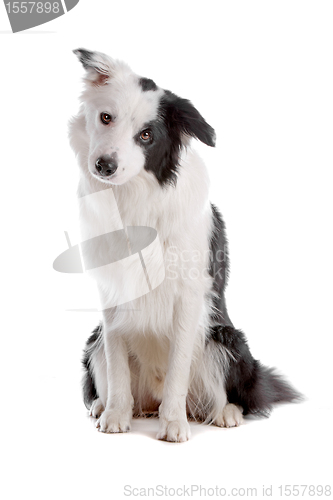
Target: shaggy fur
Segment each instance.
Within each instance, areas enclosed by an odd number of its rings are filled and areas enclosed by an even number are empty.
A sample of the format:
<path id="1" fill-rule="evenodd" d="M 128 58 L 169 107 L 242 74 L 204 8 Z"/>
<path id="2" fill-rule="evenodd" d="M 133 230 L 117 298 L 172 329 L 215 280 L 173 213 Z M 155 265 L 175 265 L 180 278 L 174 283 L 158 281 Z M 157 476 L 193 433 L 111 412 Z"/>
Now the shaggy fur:
<path id="1" fill-rule="evenodd" d="M 97 427 L 104 432 L 124 432 L 130 429 L 132 416 L 159 412 L 160 424 L 158 438 L 174 442 L 186 441 L 191 436 L 187 416 L 221 426 L 238 426 L 242 421 L 242 413 L 267 414 L 274 403 L 294 401 L 299 395 L 272 370 L 264 367 L 252 357 L 243 333 L 234 327 L 228 316 L 224 295 L 228 271 L 228 255 L 224 224 L 218 210 L 208 202 L 209 182 L 205 165 L 190 145 L 192 137 L 210 146 L 215 146 L 215 132 L 190 102 L 158 87 L 153 80 L 137 76 L 125 64 L 100 53 L 79 49 L 74 51 L 86 70 L 81 109 L 70 125 L 70 139 L 80 167 L 79 191 L 82 239 L 88 240 L 110 232 L 110 221 L 118 220 L 120 227 L 143 226 L 156 229 L 163 259 L 152 253 L 149 262 L 155 274 L 166 273 L 162 283 L 134 300 L 126 300 L 127 289 L 122 274 L 113 272 L 106 266 L 97 266 L 93 273 L 98 285 L 104 318 L 87 342 L 84 357 L 84 400 L 92 416 L 98 418 Z M 111 250 L 105 239 L 95 247 L 87 245 L 85 258 L 89 261 L 102 257 L 106 263 Z"/>

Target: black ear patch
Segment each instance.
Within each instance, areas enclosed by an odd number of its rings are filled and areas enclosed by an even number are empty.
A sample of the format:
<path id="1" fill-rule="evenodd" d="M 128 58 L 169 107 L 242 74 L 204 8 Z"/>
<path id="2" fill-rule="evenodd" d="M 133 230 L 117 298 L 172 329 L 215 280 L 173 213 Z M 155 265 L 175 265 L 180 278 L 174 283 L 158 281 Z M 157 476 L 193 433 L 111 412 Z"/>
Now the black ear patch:
<path id="1" fill-rule="evenodd" d="M 139 79 L 139 84 L 141 87 L 143 91 L 148 91 L 153 90 L 151 91 L 156 91 L 158 88 L 155 82 L 152 80 L 151 79 L 142 77 L 142 78 Z"/>
<path id="2" fill-rule="evenodd" d="M 178 133 L 183 133 L 191 137 L 196 138 L 208 146 L 214 147 L 216 138 L 215 131 L 204 119 L 190 101 L 179 97 L 169 91 L 166 91 L 161 100 L 161 112 L 165 120 L 174 131 L 178 129 Z"/>
<path id="3" fill-rule="evenodd" d="M 97 73 L 99 79 L 102 75 L 103 79 L 111 75 L 110 71 L 110 67 L 107 62 L 106 59 L 107 56 L 98 52 L 91 52 L 90 50 L 82 49 L 72 50 L 82 64 L 87 73 L 92 75 L 91 78 L 94 79 Z"/>
<path id="4" fill-rule="evenodd" d="M 91 67 L 93 59 L 93 52 L 85 49 L 79 48 L 81 49 L 77 49 L 73 50 L 73 52 L 79 59 L 83 66 L 86 70 L 90 67 Z"/>
<path id="5" fill-rule="evenodd" d="M 87 72 L 86 80 L 95 86 L 101 86 L 107 83 L 108 79 L 112 76 L 110 67 L 106 59 L 105 55 L 97 52 L 93 52 L 85 49 L 80 48 L 73 51 L 73 52 L 78 58 Z"/>

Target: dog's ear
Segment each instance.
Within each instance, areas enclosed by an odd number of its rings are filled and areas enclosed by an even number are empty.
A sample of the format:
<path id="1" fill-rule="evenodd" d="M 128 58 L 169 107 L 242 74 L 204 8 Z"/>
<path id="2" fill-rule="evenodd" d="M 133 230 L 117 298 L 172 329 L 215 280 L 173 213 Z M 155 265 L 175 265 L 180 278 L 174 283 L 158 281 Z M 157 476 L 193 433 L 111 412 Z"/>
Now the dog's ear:
<path id="1" fill-rule="evenodd" d="M 109 57 L 104 54 L 98 52 L 94 52 L 84 49 L 80 48 L 73 51 L 78 58 L 82 64 L 87 73 L 86 76 L 86 81 L 96 86 L 100 86 L 106 84 L 108 80 L 112 75 L 113 71 L 113 66 L 112 61 Z"/>
<path id="2" fill-rule="evenodd" d="M 181 98 L 166 90 L 161 102 L 161 108 L 165 118 L 169 125 L 173 130 L 177 129 L 181 132 L 191 137 L 195 137 L 208 146 L 215 147 L 216 135 L 214 130 L 205 120 L 189 100 Z"/>

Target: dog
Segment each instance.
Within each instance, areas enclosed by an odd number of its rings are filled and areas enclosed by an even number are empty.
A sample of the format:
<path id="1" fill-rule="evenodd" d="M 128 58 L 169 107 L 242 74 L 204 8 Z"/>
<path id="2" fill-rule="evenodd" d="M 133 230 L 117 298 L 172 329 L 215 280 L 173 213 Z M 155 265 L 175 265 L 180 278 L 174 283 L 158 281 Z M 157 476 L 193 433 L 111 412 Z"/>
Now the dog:
<path id="1" fill-rule="evenodd" d="M 264 366 L 252 357 L 244 333 L 235 328 L 228 315 L 224 294 L 228 276 L 228 252 L 224 222 L 218 209 L 209 202 L 209 182 L 206 167 L 191 145 L 193 138 L 211 147 L 215 147 L 215 133 L 191 102 L 159 87 L 152 79 L 138 76 L 126 64 L 100 53 L 77 48 L 74 52 L 82 64 L 85 72 L 80 112 L 70 121 L 69 132 L 71 145 L 78 158 L 80 175 L 79 188 L 81 230 L 84 240 L 95 240 L 95 245 L 87 245 L 82 258 L 95 262 L 93 274 L 100 295 L 103 319 L 86 343 L 83 360 L 84 374 L 83 385 L 84 401 L 99 430 L 108 433 L 126 432 L 130 430 L 132 417 L 140 415 L 159 415 L 158 439 L 183 443 L 190 438 L 189 418 L 227 428 L 240 425 L 247 414 L 269 415 L 274 403 L 297 401 L 301 396 L 275 370 Z M 162 276 L 157 285 L 131 300 L 122 273 L 105 264 L 118 240 L 98 239 L 97 235 L 109 234 L 110 221 L 119 216 L 123 226 L 116 225 L 117 234 L 127 235 L 125 228 L 152 228 L 158 236 L 159 251 L 151 252 L 148 259 L 152 276 Z"/>

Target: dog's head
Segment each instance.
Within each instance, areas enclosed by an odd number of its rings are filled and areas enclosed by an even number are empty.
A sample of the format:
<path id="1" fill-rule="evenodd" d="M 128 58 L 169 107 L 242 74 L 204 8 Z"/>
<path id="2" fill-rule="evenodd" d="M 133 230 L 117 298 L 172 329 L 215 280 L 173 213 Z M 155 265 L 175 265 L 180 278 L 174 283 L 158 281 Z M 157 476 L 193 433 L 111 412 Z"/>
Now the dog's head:
<path id="1" fill-rule="evenodd" d="M 90 173 L 101 181 L 116 185 L 123 184 L 144 170 L 153 173 L 161 186 L 176 181 L 180 151 L 192 136 L 210 146 L 215 146 L 215 132 L 190 102 L 158 87 L 153 80 L 135 75 L 126 64 L 114 60 L 102 53 L 78 49 L 74 51 L 86 70 L 85 81 L 85 89 L 82 95 L 83 109 L 89 143 L 88 166 Z"/>

